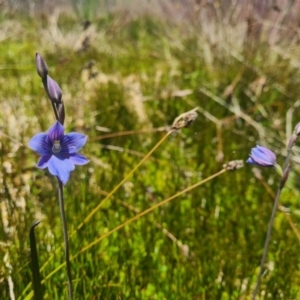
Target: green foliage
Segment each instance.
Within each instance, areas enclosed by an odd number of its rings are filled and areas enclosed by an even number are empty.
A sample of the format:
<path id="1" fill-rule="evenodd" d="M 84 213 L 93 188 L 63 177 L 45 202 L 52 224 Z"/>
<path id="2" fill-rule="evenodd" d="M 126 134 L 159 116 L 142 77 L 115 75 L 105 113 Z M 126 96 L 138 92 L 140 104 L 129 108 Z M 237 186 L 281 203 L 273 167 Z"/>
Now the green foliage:
<path id="1" fill-rule="evenodd" d="M 2 189 L 0 195 L 1 206 L 0 253 L 0 299 L 9 299 L 9 279 L 14 283 L 14 292 L 18 300 L 26 297 L 22 293 L 31 280 L 28 257 L 30 225 L 36 220 L 43 220 L 36 230 L 40 265 L 45 265 L 51 254 L 55 255 L 42 271 L 43 279 L 64 262 L 63 250 L 55 251 L 63 242 L 57 195 L 56 181 L 46 171 L 35 169 L 36 155 L 25 146 L 36 132 L 47 129 L 54 121 L 50 105 L 34 68 L 34 56 L 37 51 L 44 55 L 50 70 L 50 74 L 61 86 L 66 109 L 66 128 L 86 133 L 90 139 L 82 152 L 91 160 L 89 165 L 75 169 L 65 190 L 65 198 L 68 228 L 71 233 L 85 218 L 163 136 L 163 132 L 154 129 L 170 125 L 178 115 L 195 107 L 200 107 L 200 115 L 191 128 L 179 131 L 171 135 L 140 168 L 70 240 L 71 255 L 75 255 L 84 247 L 136 214 L 222 169 L 222 163 L 234 159 L 246 159 L 252 147 L 257 143 L 269 145 L 278 155 L 279 164 L 283 159 L 286 137 L 285 127 L 286 113 L 298 98 L 300 81 L 299 73 L 292 62 L 299 61 L 299 54 L 289 53 L 290 59 L 284 58 L 270 46 L 263 43 L 248 57 L 247 47 L 220 51 L 222 43 L 211 44 L 205 34 L 192 27 L 186 31 L 150 16 L 129 20 L 112 16 L 97 20 L 84 32 L 79 21 L 71 16 L 61 15 L 56 24 L 20 17 L 13 19 L 14 27 L 1 15 L 0 27 L 11 29 L 11 37 L 1 40 L 0 99 L 1 103 L 0 120 L 1 132 L 0 149 Z M 234 173 L 227 173 L 181 196 L 111 235 L 72 260 L 75 299 L 248 299 L 255 283 L 273 201 L 265 186 L 276 191 L 278 179 L 275 173 L 267 169 L 261 170 L 263 178 L 259 180 L 251 171 L 251 165 Z M 268 258 L 268 271 L 262 282 L 263 299 L 294 299 L 299 297 L 299 241 L 282 212 L 278 212 Z M 66 273 L 63 267 L 44 283 L 45 299 L 67 299 Z M 282 197 L 282 204 L 292 208 L 291 217 L 296 224 L 299 220 L 297 212 L 299 194 L 297 184 L 298 169 L 295 165 L 288 186 Z M 294 111 L 293 125 L 299 121 L 299 111 Z M 241 117 L 238 113 L 240 108 L 249 118 Z M 129 130 L 127 136 L 117 134 Z M 232 92 L 226 92 L 232 84 Z M 224 101 L 221 106 L 217 97 Z M 23 28 L 21 35 L 17 28 Z"/>

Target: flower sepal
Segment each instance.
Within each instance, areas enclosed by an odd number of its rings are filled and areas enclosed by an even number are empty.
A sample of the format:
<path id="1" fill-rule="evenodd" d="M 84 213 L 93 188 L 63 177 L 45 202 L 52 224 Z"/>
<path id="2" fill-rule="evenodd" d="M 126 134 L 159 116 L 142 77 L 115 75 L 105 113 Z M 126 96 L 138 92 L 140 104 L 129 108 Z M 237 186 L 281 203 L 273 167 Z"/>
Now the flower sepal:
<path id="1" fill-rule="evenodd" d="M 283 171 L 281 166 L 276 163 L 274 166 L 275 169 L 277 174 L 282 177 L 283 175 Z"/>

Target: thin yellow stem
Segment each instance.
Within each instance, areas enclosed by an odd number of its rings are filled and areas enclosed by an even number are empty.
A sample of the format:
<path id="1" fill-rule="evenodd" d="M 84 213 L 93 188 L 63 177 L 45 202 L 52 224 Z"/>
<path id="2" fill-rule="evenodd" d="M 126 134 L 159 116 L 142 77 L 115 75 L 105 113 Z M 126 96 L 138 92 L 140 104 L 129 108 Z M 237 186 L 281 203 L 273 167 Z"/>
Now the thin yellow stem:
<path id="1" fill-rule="evenodd" d="M 219 176 L 227 171 L 226 169 L 223 169 L 218 172 L 201 181 L 196 183 L 166 199 L 161 202 L 156 204 L 121 224 L 110 231 L 106 233 L 91 243 L 80 250 L 77 254 L 73 255 L 70 259 L 71 261 L 81 254 L 85 252 L 93 246 L 112 234 L 133 222 L 134 221 L 147 214 L 151 212 L 157 208 L 178 197 L 187 192 Z M 43 283 L 50 278 L 66 264 L 64 263 L 63 263 L 59 266 L 49 274 L 48 275 L 42 282 Z M 32 298 L 27 298 L 30 299 Z"/>
<path id="2" fill-rule="evenodd" d="M 139 168 L 154 151 L 159 147 L 174 130 L 170 130 L 155 146 L 151 149 L 135 167 L 126 175 L 118 185 L 116 185 L 114 189 L 97 205 L 88 215 L 83 221 L 83 222 L 79 224 L 77 228 L 71 235 L 71 237 L 86 223 L 90 220 L 93 215 L 98 211 L 111 196 L 122 186 L 135 171 Z"/>
<path id="3" fill-rule="evenodd" d="M 161 206 L 187 192 L 199 186 L 216 177 L 226 172 L 227 171 L 226 169 L 222 169 L 222 170 L 199 182 L 185 189 L 166 199 L 156 204 L 142 212 L 138 214 L 132 218 L 126 221 L 100 237 L 85 247 L 81 249 L 79 253 L 82 253 L 86 251 L 106 237 L 117 231 L 136 220 L 152 211 Z M 78 254 L 74 255 L 77 256 Z"/>
<path id="4" fill-rule="evenodd" d="M 134 130 L 118 132 L 110 133 L 99 136 L 89 140 L 91 142 L 104 139 L 118 137 L 122 136 L 138 134 L 143 133 L 150 133 L 157 132 L 166 131 L 166 127 L 162 127 L 158 128 L 149 129 L 139 130 Z"/>

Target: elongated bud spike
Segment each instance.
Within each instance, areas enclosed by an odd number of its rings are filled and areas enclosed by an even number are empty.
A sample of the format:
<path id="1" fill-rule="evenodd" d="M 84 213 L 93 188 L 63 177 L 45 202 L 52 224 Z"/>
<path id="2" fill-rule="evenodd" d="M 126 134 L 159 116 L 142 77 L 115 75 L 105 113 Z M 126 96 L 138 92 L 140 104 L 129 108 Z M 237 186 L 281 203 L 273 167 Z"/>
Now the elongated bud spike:
<path id="1" fill-rule="evenodd" d="M 294 131 L 294 132 L 298 137 L 300 134 L 300 122 L 295 126 Z"/>
<path id="2" fill-rule="evenodd" d="M 51 77 L 47 75 L 47 84 L 46 89 L 47 87 L 47 93 L 51 101 L 57 104 L 60 104 L 62 101 L 62 92 L 59 86 L 56 81 L 54 81 Z"/>
<path id="3" fill-rule="evenodd" d="M 59 103 L 58 114 L 58 120 L 63 126 L 64 124 L 65 116 L 65 112 L 63 100 L 60 105 Z"/>
<path id="4" fill-rule="evenodd" d="M 291 148 L 292 148 L 296 141 L 298 137 L 296 133 L 293 133 L 289 140 L 288 147 L 287 147 L 289 151 Z"/>
<path id="5" fill-rule="evenodd" d="M 287 166 L 283 173 L 280 183 L 280 189 L 284 189 L 282 188 L 284 187 L 289 175 L 290 168 L 291 167 Z"/>
<path id="6" fill-rule="evenodd" d="M 45 61 L 41 55 L 37 52 L 35 58 L 37 72 L 38 74 L 42 79 L 47 77 L 48 73 L 48 67 Z"/>
<path id="7" fill-rule="evenodd" d="M 288 150 L 291 150 L 294 145 L 300 134 L 300 122 L 295 126 L 294 131 L 289 140 L 288 146 Z"/>

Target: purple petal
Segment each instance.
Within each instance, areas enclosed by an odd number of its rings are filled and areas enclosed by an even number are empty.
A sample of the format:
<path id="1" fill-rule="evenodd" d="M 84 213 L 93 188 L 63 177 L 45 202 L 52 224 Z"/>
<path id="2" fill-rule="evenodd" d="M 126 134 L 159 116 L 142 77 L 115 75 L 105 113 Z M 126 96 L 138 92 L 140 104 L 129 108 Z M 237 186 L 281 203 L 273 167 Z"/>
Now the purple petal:
<path id="1" fill-rule="evenodd" d="M 64 135 L 64 127 L 58 122 L 57 122 L 47 131 L 49 139 L 53 142 L 55 140 L 60 140 Z"/>
<path id="2" fill-rule="evenodd" d="M 55 176 L 59 176 L 58 177 L 63 184 L 65 185 L 69 179 L 70 173 L 70 172 L 74 170 L 75 168 L 74 164 L 68 158 L 64 159 L 62 159 L 53 155 L 49 161 L 48 162 L 48 168 L 50 173 Z"/>
<path id="3" fill-rule="evenodd" d="M 250 157 L 247 161 L 247 163 L 259 165 L 265 167 L 270 167 L 275 165 L 276 163 L 276 156 L 272 151 L 265 147 L 257 145 L 256 147 L 251 149 L 251 152 Z"/>
<path id="4" fill-rule="evenodd" d="M 261 159 L 255 156 L 251 156 L 252 161 L 256 162 L 255 163 L 255 164 L 266 167 L 273 166 L 274 166 L 274 164 L 263 159 Z"/>
<path id="5" fill-rule="evenodd" d="M 39 133 L 32 137 L 31 139 L 28 143 L 28 146 L 33 150 L 39 154 L 42 155 L 46 155 L 50 154 L 52 150 L 51 151 L 52 146 L 47 134 L 43 133 Z"/>
<path id="6" fill-rule="evenodd" d="M 257 164 L 253 159 L 252 157 L 249 157 L 247 161 L 246 162 L 246 163 L 253 164 L 257 165 Z"/>
<path id="7" fill-rule="evenodd" d="M 70 156 L 70 160 L 73 164 L 78 165 L 84 165 L 88 163 L 89 161 L 86 157 L 80 154 L 76 154 L 78 153 L 74 154 Z"/>
<path id="8" fill-rule="evenodd" d="M 85 144 L 87 140 L 87 136 L 83 134 L 74 132 L 72 132 L 70 133 L 65 135 L 62 140 L 61 142 L 62 152 L 67 153 L 75 153 L 79 151 Z"/>
<path id="9" fill-rule="evenodd" d="M 259 151 L 262 157 L 266 158 L 267 157 L 270 162 L 273 162 L 273 165 L 276 161 L 276 155 L 269 149 L 265 147 L 257 145 L 256 147 Z"/>
<path id="10" fill-rule="evenodd" d="M 52 154 L 48 154 L 50 155 L 45 155 L 40 158 L 37 165 L 38 168 L 43 169 L 47 167 L 48 166 L 48 162 L 51 158 Z"/>

